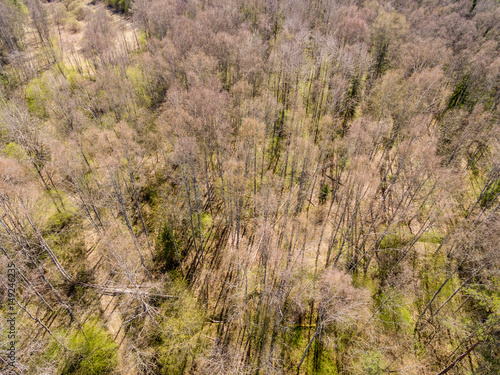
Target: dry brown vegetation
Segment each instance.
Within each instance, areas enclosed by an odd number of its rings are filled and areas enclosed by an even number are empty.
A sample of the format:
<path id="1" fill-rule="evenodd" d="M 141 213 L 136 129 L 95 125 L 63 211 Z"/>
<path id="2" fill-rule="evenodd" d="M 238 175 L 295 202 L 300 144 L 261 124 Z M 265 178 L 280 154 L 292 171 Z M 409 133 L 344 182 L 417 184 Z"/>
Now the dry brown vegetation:
<path id="1" fill-rule="evenodd" d="M 0 256 L 1 260 L 0 369 L 22 374 L 492 374 L 500 373 L 500 107 L 500 5 L 494 0 L 421 1 L 245 0 L 109 0 L 106 4 L 83 1 L 0 0 Z M 14 368 L 8 358 L 8 264 L 16 269 L 16 359 Z"/>

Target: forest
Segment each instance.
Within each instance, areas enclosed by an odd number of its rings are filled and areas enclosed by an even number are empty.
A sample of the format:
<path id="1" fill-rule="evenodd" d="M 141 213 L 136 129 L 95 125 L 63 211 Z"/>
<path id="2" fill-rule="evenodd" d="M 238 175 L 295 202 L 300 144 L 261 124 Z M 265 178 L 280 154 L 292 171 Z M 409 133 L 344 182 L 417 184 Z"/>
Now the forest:
<path id="1" fill-rule="evenodd" d="M 0 0 L 0 372 L 4 374 L 257 375 L 500 374 L 500 1 L 491 0 Z"/>

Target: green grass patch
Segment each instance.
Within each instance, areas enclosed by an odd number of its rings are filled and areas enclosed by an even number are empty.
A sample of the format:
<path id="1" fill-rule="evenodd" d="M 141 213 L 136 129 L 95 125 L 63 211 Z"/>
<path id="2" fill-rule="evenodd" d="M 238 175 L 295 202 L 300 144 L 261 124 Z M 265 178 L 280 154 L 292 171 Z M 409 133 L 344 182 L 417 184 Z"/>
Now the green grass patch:
<path id="1" fill-rule="evenodd" d="M 44 119 L 48 117 L 48 112 L 45 103 L 51 96 L 49 85 L 45 76 L 40 77 L 32 79 L 27 85 L 25 91 L 26 102 L 30 112 L 39 118 Z"/>
<path id="2" fill-rule="evenodd" d="M 377 307 L 383 304 L 379 311 L 378 315 L 384 327 L 399 332 L 403 332 L 409 334 L 413 332 L 414 323 L 413 321 L 412 314 L 409 308 L 411 305 L 407 299 L 402 294 L 391 294 L 380 291 L 375 297 Z"/>
<path id="3" fill-rule="evenodd" d="M 12 158 L 17 160 L 21 160 L 25 158 L 26 154 L 22 147 L 16 143 L 12 142 L 9 142 L 4 148 L 1 152 L 1 154 L 7 157 Z"/>
<path id="4" fill-rule="evenodd" d="M 176 280 L 170 291 L 179 298 L 167 300 L 161 307 L 163 317 L 164 316 L 151 339 L 156 348 L 157 356 L 158 373 L 168 375 L 182 374 L 192 366 L 192 362 L 194 357 L 205 350 L 208 343 L 206 337 L 201 334 L 204 321 L 204 317 L 199 307 L 195 297 L 187 290 L 185 283 Z"/>
<path id="5" fill-rule="evenodd" d="M 445 237 L 441 234 L 437 232 L 430 231 L 425 233 L 420 237 L 419 242 L 437 244 L 441 244 L 444 238 Z"/>

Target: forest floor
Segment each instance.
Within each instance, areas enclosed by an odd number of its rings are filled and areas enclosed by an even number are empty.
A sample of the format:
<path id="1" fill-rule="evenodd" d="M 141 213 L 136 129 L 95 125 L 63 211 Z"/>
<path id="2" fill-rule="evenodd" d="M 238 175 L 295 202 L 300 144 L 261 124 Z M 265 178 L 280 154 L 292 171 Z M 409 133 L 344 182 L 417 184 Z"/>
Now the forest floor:
<path id="1" fill-rule="evenodd" d="M 120 314 L 119 304 L 116 296 L 106 295 L 102 295 L 99 301 L 102 319 L 118 347 L 118 359 L 119 367 L 116 371 L 121 374 L 132 375 L 137 373 L 129 368 L 125 359 L 127 342 L 123 320 Z M 71 64 L 76 60 L 80 62 L 86 61 L 83 51 L 83 43 L 88 23 L 85 19 L 79 21 L 80 29 L 75 32 L 68 26 L 57 27 L 57 25 L 53 26 L 52 34 L 59 36 L 59 47 L 63 57 L 63 62 Z M 101 4 L 95 4 L 90 0 L 83 0 L 81 6 L 88 12 L 93 12 L 102 7 L 112 21 L 117 32 L 116 41 L 117 46 L 127 51 L 135 50 L 138 46 L 138 41 L 136 31 L 131 23 L 127 18 L 113 12 L 108 8 Z M 89 265 L 93 268 L 97 266 L 100 261 L 99 252 L 93 251 L 88 258 Z M 102 280 L 106 280 L 105 270 L 100 266 L 95 277 Z"/>
<path id="2" fill-rule="evenodd" d="M 53 35 L 58 35 L 58 43 L 64 59 L 66 63 L 71 63 L 70 59 L 77 59 L 81 61 L 83 57 L 83 43 L 88 22 L 84 19 L 78 22 L 80 26 L 78 30 L 72 30 L 69 25 L 59 27 L 54 24 L 52 31 Z M 114 28 L 117 32 L 116 42 L 119 46 L 128 51 L 138 48 L 138 40 L 136 31 L 132 23 L 127 18 L 112 11 L 107 7 L 101 4 L 94 4 L 92 0 L 83 0 L 81 6 L 88 12 L 94 12 L 99 8 L 103 8 L 114 24 Z"/>

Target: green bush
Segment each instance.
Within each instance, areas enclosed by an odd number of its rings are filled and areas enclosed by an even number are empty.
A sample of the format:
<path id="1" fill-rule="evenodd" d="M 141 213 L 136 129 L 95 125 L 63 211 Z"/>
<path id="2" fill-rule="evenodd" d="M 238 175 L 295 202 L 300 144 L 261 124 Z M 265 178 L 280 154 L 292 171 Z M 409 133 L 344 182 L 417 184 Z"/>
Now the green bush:
<path id="1" fill-rule="evenodd" d="M 9 142 L 4 148 L 0 153 L 6 156 L 17 160 L 22 160 L 26 155 L 24 151 L 21 146 L 13 142 Z"/>
<path id="2" fill-rule="evenodd" d="M 81 6 L 76 7 L 72 12 L 78 21 L 83 21 L 85 18 L 87 13 L 85 8 Z"/>
<path id="3" fill-rule="evenodd" d="M 54 343 L 49 347 L 48 354 L 51 359 L 58 361 L 61 367 L 60 374 L 65 375 L 73 374 L 76 375 L 90 375 L 109 374 L 113 372 L 117 365 L 117 346 L 108 332 L 96 322 L 89 322 L 84 324 L 82 329 L 76 332 L 71 333 L 66 344 L 66 349 L 59 343 Z"/>
<path id="4" fill-rule="evenodd" d="M 53 232 L 58 232 L 69 225 L 74 216 L 75 215 L 70 212 L 65 210 L 66 211 L 58 211 L 48 218 L 47 223 L 47 231 L 48 233 Z"/>
<path id="5" fill-rule="evenodd" d="M 75 1 L 74 1 L 68 4 L 67 9 L 71 12 L 80 6 L 79 1 L 77 0 Z"/>
<path id="6" fill-rule="evenodd" d="M 116 11 L 123 13 L 127 13 L 130 9 L 131 5 L 131 0 L 107 0 L 106 3 L 110 6 Z"/>
<path id="7" fill-rule="evenodd" d="M 50 89 L 49 91 L 47 80 L 43 78 L 35 78 L 30 81 L 26 87 L 25 96 L 26 94 L 26 101 L 29 111 L 38 117 L 43 119 L 48 117 L 48 112 L 45 103 L 50 97 Z"/>
<path id="8" fill-rule="evenodd" d="M 76 33 L 80 31 L 81 29 L 81 25 L 76 18 L 72 18 L 72 17 L 68 19 L 67 24 L 68 28 L 72 33 Z"/>
<path id="9" fill-rule="evenodd" d="M 383 374 L 386 364 L 385 364 L 383 356 L 381 352 L 377 350 L 373 350 L 368 352 L 363 356 L 361 364 L 362 369 L 364 374 L 369 375 Z"/>
<path id="10" fill-rule="evenodd" d="M 325 184 L 326 185 L 323 185 L 321 189 L 318 197 L 321 204 L 324 204 L 326 201 L 330 192 L 330 190 L 329 185 Z"/>

